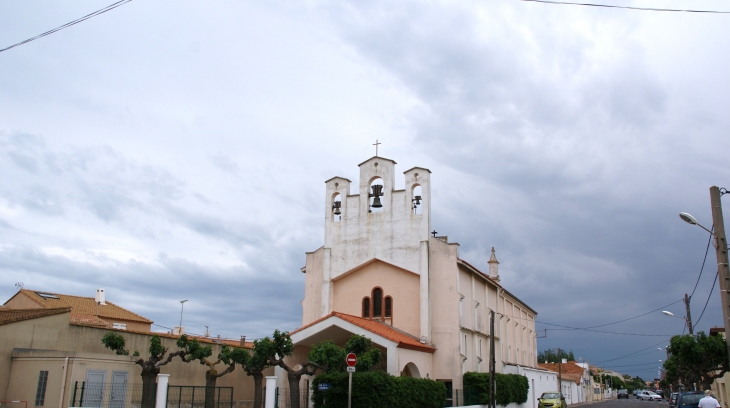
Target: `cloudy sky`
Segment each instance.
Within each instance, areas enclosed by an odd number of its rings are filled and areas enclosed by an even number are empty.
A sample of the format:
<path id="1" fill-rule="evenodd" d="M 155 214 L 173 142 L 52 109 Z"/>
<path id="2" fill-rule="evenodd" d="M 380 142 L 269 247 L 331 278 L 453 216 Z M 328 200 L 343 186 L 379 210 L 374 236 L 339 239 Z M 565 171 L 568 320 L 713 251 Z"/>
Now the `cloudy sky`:
<path id="1" fill-rule="evenodd" d="M 13 296 L 20 281 L 29 289 L 93 296 L 96 287 L 106 287 L 108 299 L 155 320 L 157 331 L 179 324 L 181 299 L 187 299 L 183 323 L 189 332 L 256 337 L 300 326 L 304 253 L 322 246 L 324 181 L 335 174 L 357 180 L 359 163 L 374 155 L 373 142 L 382 141 L 380 155 L 397 161 L 400 172 L 416 165 L 433 170 L 433 228 L 461 244 L 460 257 L 486 270 L 490 247 L 496 247 L 504 286 L 539 312 L 539 346 L 572 349 L 577 357 L 649 379 L 655 375 L 670 335 L 682 333 L 684 321 L 655 313 L 591 330 L 557 330 L 604 325 L 659 309 L 683 315 L 682 295 L 693 292 L 692 315 L 700 331 L 722 324 L 717 286 L 700 320 L 717 269 L 713 247 L 695 290 L 710 234 L 682 222 L 676 214 L 686 210 L 708 227 L 712 224 L 708 188 L 713 185 L 729 188 L 730 114 L 730 15 L 640 11 L 532 3 L 513 0 L 420 2 L 354 1 L 137 1 L 33 42 L 0 53 L 0 300 Z M 38 1 L 0 2 L 0 49 L 107 6 L 111 1 Z M 605 0 L 604 4 L 730 11 L 722 0 Z"/>

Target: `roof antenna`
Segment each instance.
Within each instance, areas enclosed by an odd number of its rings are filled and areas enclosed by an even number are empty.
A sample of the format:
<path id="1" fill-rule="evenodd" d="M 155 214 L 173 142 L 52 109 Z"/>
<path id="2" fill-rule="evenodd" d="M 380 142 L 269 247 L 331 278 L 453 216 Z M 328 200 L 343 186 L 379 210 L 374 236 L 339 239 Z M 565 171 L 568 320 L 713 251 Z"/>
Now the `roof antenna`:
<path id="1" fill-rule="evenodd" d="M 19 282 L 15 283 L 15 286 L 18 291 L 22 290 L 24 287 L 24 283 L 22 282 Z"/>

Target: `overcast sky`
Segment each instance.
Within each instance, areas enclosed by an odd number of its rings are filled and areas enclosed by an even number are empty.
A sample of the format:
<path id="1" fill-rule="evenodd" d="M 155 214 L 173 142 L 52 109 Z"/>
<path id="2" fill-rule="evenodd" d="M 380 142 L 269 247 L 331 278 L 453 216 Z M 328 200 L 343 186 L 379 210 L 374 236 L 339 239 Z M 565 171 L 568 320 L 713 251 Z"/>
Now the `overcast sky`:
<path id="1" fill-rule="evenodd" d="M 433 228 L 460 244 L 460 256 L 486 271 L 490 247 L 496 247 L 504 287 L 540 313 L 538 348 L 563 347 L 592 364 L 623 357 L 601 365 L 646 378 L 655 377 L 670 335 L 682 333 L 684 321 L 655 312 L 636 319 L 595 329 L 621 334 L 559 329 L 559 325 L 580 328 L 602 325 L 664 308 L 684 317 L 682 296 L 694 290 L 710 234 L 682 222 L 676 214 L 685 210 L 710 227 L 709 186 L 730 187 L 728 159 L 730 150 L 730 15 L 639 11 L 531 3 L 512 0 L 420 2 L 358 1 L 137 1 L 52 35 L 0 54 L 0 299 L 10 299 L 20 281 L 29 289 L 92 296 L 98 286 L 106 289 L 108 299 L 154 320 L 158 331 L 180 324 L 180 300 L 186 299 L 183 324 L 189 332 L 261 338 L 276 329 L 293 330 L 301 325 L 304 253 L 319 248 L 323 240 L 324 180 L 337 175 L 357 180 L 359 163 L 374 155 L 373 142 L 381 141 L 380 155 L 398 161 L 397 173 L 417 165 L 433 171 Z M 0 49 L 107 6 L 112 0 L 62 1 L 0 2 Z M 607 4 L 730 11 L 725 0 L 603 1 Z M 692 301 L 692 318 L 697 321 L 709 296 L 717 266 L 712 246 Z M 717 286 L 696 330 L 723 325 Z"/>

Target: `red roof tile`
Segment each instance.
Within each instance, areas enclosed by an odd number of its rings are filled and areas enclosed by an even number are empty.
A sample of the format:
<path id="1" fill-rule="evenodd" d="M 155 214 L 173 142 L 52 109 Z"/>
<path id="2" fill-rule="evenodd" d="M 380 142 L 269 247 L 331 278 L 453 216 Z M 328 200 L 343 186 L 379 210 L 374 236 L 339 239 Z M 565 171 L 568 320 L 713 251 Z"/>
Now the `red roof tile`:
<path id="1" fill-rule="evenodd" d="M 0 325 L 21 321 L 33 319 L 41 317 L 71 312 L 71 308 L 65 308 L 41 309 L 18 309 L 0 308 Z"/>
<path id="2" fill-rule="evenodd" d="M 333 312 L 289 333 L 294 334 L 329 318 L 333 317 L 337 317 L 366 330 L 394 342 L 398 344 L 397 347 L 432 353 L 437 350 L 433 347 L 422 343 L 415 337 L 391 326 L 376 320 L 368 319 L 338 312 Z"/>

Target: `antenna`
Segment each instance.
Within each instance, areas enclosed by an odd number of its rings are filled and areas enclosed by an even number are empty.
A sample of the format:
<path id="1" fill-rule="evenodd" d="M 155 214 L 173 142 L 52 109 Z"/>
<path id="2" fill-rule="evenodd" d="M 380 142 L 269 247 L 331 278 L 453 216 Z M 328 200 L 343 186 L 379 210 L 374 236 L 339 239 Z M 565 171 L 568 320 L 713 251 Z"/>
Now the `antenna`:
<path id="1" fill-rule="evenodd" d="M 22 290 L 24 287 L 24 283 L 22 282 L 19 282 L 15 283 L 15 286 L 18 291 Z"/>

